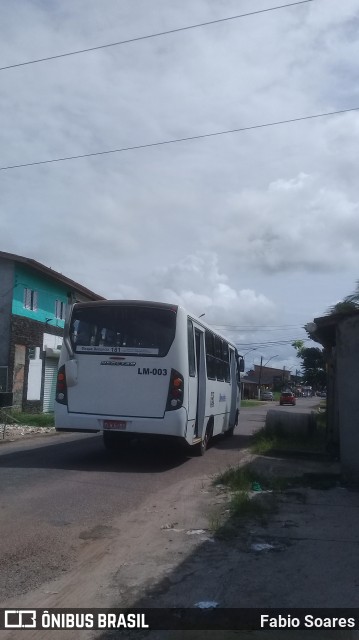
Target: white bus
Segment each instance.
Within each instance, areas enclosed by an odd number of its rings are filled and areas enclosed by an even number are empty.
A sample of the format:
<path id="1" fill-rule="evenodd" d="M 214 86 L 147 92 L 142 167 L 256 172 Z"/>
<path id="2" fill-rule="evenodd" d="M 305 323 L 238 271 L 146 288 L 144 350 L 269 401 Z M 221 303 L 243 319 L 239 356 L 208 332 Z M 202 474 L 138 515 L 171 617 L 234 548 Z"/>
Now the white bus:
<path id="1" fill-rule="evenodd" d="M 137 436 L 167 436 L 189 444 L 197 454 L 203 455 L 211 437 L 223 433 L 231 436 L 238 421 L 240 398 L 240 373 L 243 369 L 243 360 L 239 356 L 235 346 L 180 306 L 148 301 L 125 301 L 110 300 L 74 304 L 65 325 L 64 338 L 59 364 L 55 406 L 55 426 L 58 431 L 102 432 L 105 448 L 117 448 Z"/>

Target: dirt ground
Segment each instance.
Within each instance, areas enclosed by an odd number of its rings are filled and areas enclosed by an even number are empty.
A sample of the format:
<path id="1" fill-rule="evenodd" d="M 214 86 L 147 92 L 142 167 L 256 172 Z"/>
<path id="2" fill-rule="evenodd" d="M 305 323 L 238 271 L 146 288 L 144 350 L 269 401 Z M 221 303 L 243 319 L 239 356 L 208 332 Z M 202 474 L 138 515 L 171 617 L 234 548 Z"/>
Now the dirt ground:
<path id="1" fill-rule="evenodd" d="M 215 532 L 220 517 L 227 517 L 228 497 L 225 491 L 213 487 L 211 478 L 206 477 L 182 481 L 171 487 L 164 487 L 129 514 L 113 519 L 111 526 L 97 526 L 85 536 L 75 565 L 71 571 L 21 598 L 21 607 L 62 608 L 178 607 L 193 608 L 206 601 L 216 602 L 219 607 L 256 607 L 260 608 L 285 607 L 356 607 L 359 593 L 359 559 L 356 552 L 359 539 L 359 507 L 358 494 L 341 486 L 335 475 L 339 471 L 336 464 L 325 462 L 270 458 L 256 458 L 259 471 L 276 476 L 298 476 L 315 473 L 321 478 L 331 477 L 328 487 L 317 483 L 313 488 L 306 484 L 278 495 L 273 504 L 273 494 L 263 494 L 261 499 L 269 501 L 270 509 L 266 520 L 243 520 L 229 538 L 218 537 Z M 133 632 L 52 631 L 50 637 L 82 640 L 134 637 L 156 639 L 191 640 L 233 638 L 258 640 L 279 635 L 278 631 L 252 632 L 229 630 L 225 631 L 161 631 Z M 357 637 L 353 631 L 327 630 L 279 632 L 281 638 L 328 639 L 334 634 L 336 639 Z M 26 630 L 20 635 L 27 639 L 48 638 L 48 632 Z M 1 637 L 17 640 L 18 632 L 5 631 Z M 18 599 L 0 604 L 4 607 L 19 607 Z M 254 457 L 248 453 L 242 463 L 253 461 Z"/>

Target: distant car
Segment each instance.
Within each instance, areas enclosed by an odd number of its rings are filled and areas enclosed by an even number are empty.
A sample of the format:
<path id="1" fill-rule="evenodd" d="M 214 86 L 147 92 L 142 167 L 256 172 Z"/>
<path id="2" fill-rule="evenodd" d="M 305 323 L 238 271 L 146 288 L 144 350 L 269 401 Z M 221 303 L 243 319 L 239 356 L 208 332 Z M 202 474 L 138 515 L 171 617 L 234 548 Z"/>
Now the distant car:
<path id="1" fill-rule="evenodd" d="M 327 396 L 327 393 L 324 391 L 322 391 L 318 393 L 319 397 L 324 398 L 328 397 Z"/>
<path id="2" fill-rule="evenodd" d="M 294 406 L 295 404 L 296 406 L 296 399 L 295 395 L 291 392 L 282 392 L 280 398 L 280 405 L 289 404 Z"/>
<path id="3" fill-rule="evenodd" d="M 273 392 L 269 391 L 263 391 L 260 396 L 261 400 L 266 401 L 273 401 L 274 399 L 274 397 Z"/>

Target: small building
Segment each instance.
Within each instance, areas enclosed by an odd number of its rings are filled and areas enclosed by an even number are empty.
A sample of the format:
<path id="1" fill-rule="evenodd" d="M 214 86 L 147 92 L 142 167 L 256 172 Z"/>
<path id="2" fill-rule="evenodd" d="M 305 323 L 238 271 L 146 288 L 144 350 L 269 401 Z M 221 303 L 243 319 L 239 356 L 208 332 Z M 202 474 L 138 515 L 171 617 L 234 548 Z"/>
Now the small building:
<path id="1" fill-rule="evenodd" d="M 358 426 L 359 404 L 359 310 L 354 310 L 348 312 L 329 315 L 317 318 L 313 322 L 306 325 L 306 329 L 313 340 L 320 343 L 324 348 L 324 353 L 327 365 L 327 433 L 329 446 L 339 454 L 343 476 L 358 483 L 359 479 L 359 430 Z"/>
<path id="2" fill-rule="evenodd" d="M 53 411 L 57 369 L 62 340 L 65 316 L 68 305 L 78 301 L 100 300 L 104 298 L 48 267 L 32 259 L 0 251 L 0 406 L 14 406 L 22 410 L 31 412 L 40 411 L 48 412 Z"/>
<path id="3" fill-rule="evenodd" d="M 284 369 L 255 365 L 253 369 L 247 372 L 246 376 L 242 377 L 242 397 L 246 399 L 251 399 L 258 398 L 260 390 L 264 390 L 279 391 L 283 388 L 288 386 L 291 381 L 291 376 L 290 371 Z"/>

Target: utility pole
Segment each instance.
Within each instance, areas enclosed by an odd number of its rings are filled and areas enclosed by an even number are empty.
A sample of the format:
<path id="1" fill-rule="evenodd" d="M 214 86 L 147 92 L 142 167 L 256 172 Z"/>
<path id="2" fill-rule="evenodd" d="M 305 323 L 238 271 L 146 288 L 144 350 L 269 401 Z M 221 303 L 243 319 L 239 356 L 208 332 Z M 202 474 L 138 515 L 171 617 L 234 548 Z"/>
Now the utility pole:
<path id="1" fill-rule="evenodd" d="M 260 392 L 261 386 L 262 368 L 263 356 L 261 356 L 260 367 L 258 383 L 258 398 L 260 401 Z"/>
<path id="2" fill-rule="evenodd" d="M 263 364 L 262 366 L 263 360 L 263 356 L 261 356 L 260 369 L 259 373 L 258 388 L 258 399 L 260 399 L 260 390 L 262 374 Z M 274 358 L 278 357 L 278 355 L 275 355 L 270 358 L 266 362 L 264 365 L 264 368 L 268 363 L 268 362 Z"/>

